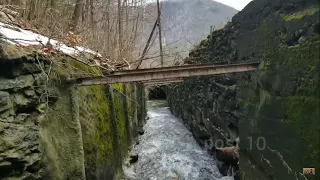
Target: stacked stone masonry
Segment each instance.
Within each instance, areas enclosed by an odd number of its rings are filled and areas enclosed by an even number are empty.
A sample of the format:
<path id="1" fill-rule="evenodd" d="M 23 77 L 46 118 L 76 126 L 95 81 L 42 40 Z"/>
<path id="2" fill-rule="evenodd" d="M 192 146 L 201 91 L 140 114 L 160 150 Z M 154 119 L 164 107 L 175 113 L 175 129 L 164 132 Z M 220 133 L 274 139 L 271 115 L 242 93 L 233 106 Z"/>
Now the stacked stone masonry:
<path id="1" fill-rule="evenodd" d="M 72 90 L 70 86 L 63 83 L 66 78 L 73 72 L 82 71 L 80 72 L 100 73 L 97 69 L 85 66 L 65 57 L 48 57 L 39 55 L 35 53 L 16 53 L 12 56 L 7 55 L 16 52 L 16 48 L 1 41 L 0 68 L 0 179 L 77 179 L 112 179 L 121 174 L 121 164 L 118 160 L 123 159 L 138 133 L 138 127 L 144 125 L 145 107 L 141 93 L 143 86 L 117 84 L 111 85 L 113 96 L 114 115 L 110 116 L 111 107 L 107 95 L 108 86 L 98 86 L 76 87 Z M 53 63 L 49 60 L 60 62 L 69 62 L 74 69 L 69 69 L 57 63 Z M 118 148 L 114 146 L 114 141 L 119 144 Z M 113 121 L 116 126 L 111 126 Z"/>
<path id="2" fill-rule="evenodd" d="M 232 146 L 236 144 L 240 145 L 240 156 L 239 167 L 242 174 L 242 179 L 318 179 L 320 174 L 313 175 L 302 175 L 302 168 L 311 167 L 320 168 L 319 159 L 319 44 L 319 33 L 320 29 L 319 18 L 319 5 L 317 0 L 255 0 L 233 17 L 232 21 L 222 29 L 215 31 L 191 51 L 184 63 L 203 63 L 226 64 L 256 61 L 261 61 L 260 70 L 254 72 L 202 77 L 188 78 L 183 82 L 167 87 L 168 102 L 172 112 L 184 121 L 193 133 L 199 143 L 211 152 L 218 146 Z"/>

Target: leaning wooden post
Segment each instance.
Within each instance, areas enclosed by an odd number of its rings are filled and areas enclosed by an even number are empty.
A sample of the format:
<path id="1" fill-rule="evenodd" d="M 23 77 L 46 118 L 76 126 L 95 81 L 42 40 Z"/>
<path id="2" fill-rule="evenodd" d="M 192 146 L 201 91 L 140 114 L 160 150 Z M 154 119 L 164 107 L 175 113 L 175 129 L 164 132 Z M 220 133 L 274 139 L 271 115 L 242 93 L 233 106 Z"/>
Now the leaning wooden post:
<path id="1" fill-rule="evenodd" d="M 131 133 L 130 124 L 129 113 L 128 108 L 129 110 L 128 101 L 128 95 L 129 95 L 127 91 L 127 86 L 124 82 L 123 84 L 123 94 L 122 96 L 124 116 L 126 132 L 127 140 L 127 144 L 130 145 L 131 143 Z"/>
<path id="2" fill-rule="evenodd" d="M 112 85 L 107 85 L 106 92 L 109 103 L 109 117 L 111 121 L 111 127 L 113 135 L 113 149 L 115 161 L 117 162 L 117 166 L 122 164 L 122 160 L 120 147 L 119 138 L 119 134 L 118 130 L 116 114 L 115 110 L 115 106 L 113 90 L 111 86 Z"/>
<path id="3" fill-rule="evenodd" d="M 70 102 L 71 106 L 71 111 L 72 119 L 74 124 L 74 128 L 76 131 L 77 136 L 76 140 L 77 144 L 75 144 L 76 148 L 80 148 L 78 150 L 79 162 L 80 160 L 80 166 L 81 172 L 79 172 L 79 175 L 75 175 L 75 177 L 79 177 L 84 180 L 86 179 L 85 172 L 84 150 L 83 146 L 83 142 L 81 125 L 79 117 L 79 104 L 77 98 L 77 89 L 76 85 L 72 84 L 69 87 Z"/>
<path id="4" fill-rule="evenodd" d="M 158 16 L 155 22 L 151 32 L 148 39 L 146 44 L 142 53 L 142 55 L 139 59 L 138 63 L 135 69 L 139 69 L 140 65 L 141 65 L 144 58 L 147 52 L 151 41 L 155 30 L 157 26 L 158 22 Z"/>
<path id="5" fill-rule="evenodd" d="M 161 20 L 161 15 L 160 4 L 159 0 L 157 0 L 157 4 L 158 18 L 158 23 L 159 37 L 160 53 L 161 67 L 163 67 L 164 63 L 163 58 L 163 54 L 162 39 Z"/>

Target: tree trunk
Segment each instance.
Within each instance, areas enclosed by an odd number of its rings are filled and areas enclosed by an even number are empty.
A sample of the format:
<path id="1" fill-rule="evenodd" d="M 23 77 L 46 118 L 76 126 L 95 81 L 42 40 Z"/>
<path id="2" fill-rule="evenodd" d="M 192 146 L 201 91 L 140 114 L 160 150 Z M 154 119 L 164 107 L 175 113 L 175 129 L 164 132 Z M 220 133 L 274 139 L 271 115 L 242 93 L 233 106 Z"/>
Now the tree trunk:
<path id="1" fill-rule="evenodd" d="M 118 60 L 120 61 L 122 60 L 121 56 L 122 44 L 122 19 L 121 14 L 122 16 L 121 0 L 118 0 L 118 47 L 119 45 Z"/>
<path id="2" fill-rule="evenodd" d="M 93 29 L 95 24 L 94 19 L 94 9 L 93 0 L 90 0 L 90 22 Z"/>
<path id="3" fill-rule="evenodd" d="M 27 19 L 30 21 L 34 19 L 34 15 L 35 11 L 36 1 L 31 1 L 29 5 L 29 10 Z"/>
<path id="4" fill-rule="evenodd" d="M 74 11 L 72 17 L 69 27 L 69 28 L 71 31 L 75 31 L 76 27 L 77 27 L 78 19 L 80 18 L 82 9 L 84 4 L 84 0 L 76 0 L 76 3 Z"/>

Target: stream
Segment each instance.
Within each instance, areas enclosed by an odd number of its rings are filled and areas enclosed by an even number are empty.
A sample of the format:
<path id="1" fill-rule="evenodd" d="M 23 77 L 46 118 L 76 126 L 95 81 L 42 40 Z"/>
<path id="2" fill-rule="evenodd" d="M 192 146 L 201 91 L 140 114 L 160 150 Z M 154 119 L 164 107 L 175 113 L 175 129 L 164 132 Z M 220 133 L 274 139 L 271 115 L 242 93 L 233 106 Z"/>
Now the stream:
<path id="1" fill-rule="evenodd" d="M 216 160 L 199 146 L 189 130 L 185 127 L 182 121 L 172 115 L 165 101 L 148 101 L 147 104 L 149 119 L 144 127 L 145 133 L 139 137 L 139 144 L 134 146 L 131 153 L 135 153 L 139 155 L 139 159 L 136 163 L 124 165 L 124 170 L 127 180 L 135 179 L 140 180 L 232 180 L 232 177 L 222 177 L 216 165 Z"/>

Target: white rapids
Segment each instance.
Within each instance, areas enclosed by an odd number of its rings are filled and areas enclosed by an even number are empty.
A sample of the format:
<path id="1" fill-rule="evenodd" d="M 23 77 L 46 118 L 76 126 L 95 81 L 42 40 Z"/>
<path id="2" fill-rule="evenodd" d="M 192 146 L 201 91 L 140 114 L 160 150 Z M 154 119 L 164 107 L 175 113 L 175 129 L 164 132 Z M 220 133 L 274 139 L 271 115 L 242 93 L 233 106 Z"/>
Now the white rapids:
<path id="1" fill-rule="evenodd" d="M 232 180 L 234 177 L 222 177 L 216 165 L 216 160 L 200 147 L 189 131 L 180 120 L 171 114 L 168 107 L 163 107 L 164 101 L 148 101 L 148 113 L 149 119 L 144 127 L 145 133 L 141 136 L 139 138 L 140 143 L 133 148 L 133 152 L 139 153 L 139 160 L 130 167 L 125 167 L 126 179 L 149 180 L 228 180 Z"/>

